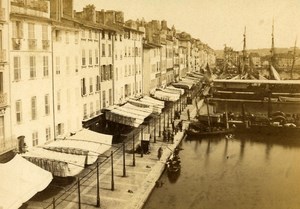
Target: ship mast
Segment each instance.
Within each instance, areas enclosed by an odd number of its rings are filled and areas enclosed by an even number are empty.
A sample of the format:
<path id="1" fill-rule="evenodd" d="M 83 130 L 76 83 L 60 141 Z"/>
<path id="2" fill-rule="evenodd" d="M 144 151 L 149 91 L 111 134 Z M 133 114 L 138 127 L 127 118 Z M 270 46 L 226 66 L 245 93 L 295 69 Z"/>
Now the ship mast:
<path id="1" fill-rule="evenodd" d="M 297 36 L 296 38 L 294 47 L 293 60 L 291 70 L 291 79 L 293 79 L 293 70 L 295 62 L 296 52 Z"/>
<path id="2" fill-rule="evenodd" d="M 273 18 L 272 29 L 272 35 L 271 33 L 272 38 L 271 53 L 271 61 L 270 65 L 273 65 L 274 67 L 275 63 L 275 51 L 274 36 L 274 20 Z"/>
<path id="3" fill-rule="evenodd" d="M 242 67 L 242 73 L 246 72 L 245 71 L 246 56 L 246 28 L 245 26 L 244 31 L 243 38 L 244 36 L 243 41 L 243 52 L 242 50 L 243 55 L 243 59 L 241 60 L 243 60 Z"/>

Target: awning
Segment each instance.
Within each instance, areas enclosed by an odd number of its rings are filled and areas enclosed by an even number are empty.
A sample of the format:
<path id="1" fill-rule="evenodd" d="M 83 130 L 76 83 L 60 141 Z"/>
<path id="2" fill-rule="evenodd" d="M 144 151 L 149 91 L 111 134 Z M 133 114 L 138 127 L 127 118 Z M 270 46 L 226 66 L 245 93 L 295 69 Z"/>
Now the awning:
<path id="1" fill-rule="evenodd" d="M 52 180 L 52 175 L 50 172 L 46 171 L 31 163 L 17 154 L 12 160 L 4 164 L 0 164 L 0 171 L 1 175 L 0 182 L 0 208 L 7 209 L 16 209 L 20 207 L 23 203 L 27 201 L 38 192 L 44 190 L 49 184 Z"/>
<path id="2" fill-rule="evenodd" d="M 184 89 L 173 87 L 175 86 L 168 86 L 164 89 L 169 89 L 180 93 L 180 95 L 183 95 L 184 93 Z"/>
<path id="3" fill-rule="evenodd" d="M 164 108 L 164 101 L 161 101 L 148 96 L 144 96 L 144 97 L 140 99 L 140 101 L 144 101 L 147 102 L 152 103 L 162 108 Z"/>
<path id="4" fill-rule="evenodd" d="M 128 103 L 127 106 L 125 103 L 125 105 L 118 107 L 110 111 L 106 112 L 106 119 L 114 122 L 130 126 L 137 127 L 143 123 L 145 118 L 149 116 L 152 112 L 146 112 L 150 109 L 148 108 L 132 107 L 132 104 L 131 107 Z"/>
<path id="5" fill-rule="evenodd" d="M 177 94 L 166 92 L 162 90 L 156 90 L 152 96 L 155 98 L 165 101 L 169 101 L 174 102 L 178 100 L 179 100 L 180 96 L 180 94 Z"/>
<path id="6" fill-rule="evenodd" d="M 153 113 L 161 114 L 163 108 L 159 107 L 159 106 L 152 103 L 144 100 L 145 101 L 139 100 L 129 99 L 128 102 L 129 103 L 134 105 L 138 107 L 145 108 L 149 108 L 151 109 Z"/>
<path id="7" fill-rule="evenodd" d="M 50 172 L 55 176 L 65 177 L 70 176 L 74 176 L 80 173 L 84 168 L 86 161 L 86 153 L 83 151 L 74 149 L 72 152 L 77 154 L 69 154 L 58 152 L 53 151 L 42 148 L 36 147 L 34 147 L 27 152 L 21 155 L 25 158 L 36 165 Z M 72 149 L 67 149 L 70 150 Z"/>
<path id="8" fill-rule="evenodd" d="M 171 84 L 175 87 L 186 89 L 191 89 L 193 86 L 193 84 L 189 82 L 179 81 L 180 82 L 173 83 Z"/>
<path id="9" fill-rule="evenodd" d="M 112 135 L 101 134 L 87 129 L 82 129 L 82 130 L 78 132 L 74 135 L 61 140 L 54 141 L 44 146 L 42 146 L 46 149 L 59 152 L 75 154 L 76 153 L 72 153 L 73 150 L 81 150 L 87 156 L 87 160 L 86 164 L 90 165 L 94 163 L 97 159 L 99 155 L 104 153 L 105 152 L 109 149 L 110 149 L 112 142 Z"/>

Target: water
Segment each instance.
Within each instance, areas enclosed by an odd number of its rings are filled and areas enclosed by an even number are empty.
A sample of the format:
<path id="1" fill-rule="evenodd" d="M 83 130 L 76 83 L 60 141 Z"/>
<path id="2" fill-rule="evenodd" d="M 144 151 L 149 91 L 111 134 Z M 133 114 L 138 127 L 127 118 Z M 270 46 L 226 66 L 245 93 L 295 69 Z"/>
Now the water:
<path id="1" fill-rule="evenodd" d="M 220 138 L 204 139 L 196 141 L 183 141 L 181 145 L 182 150 L 179 155 L 182 163 L 182 169 L 177 179 L 170 181 L 166 171 L 159 180 L 163 182 L 163 187 L 155 188 L 144 207 L 144 209 L 156 209 L 158 208 L 169 209 L 246 209 L 254 208 L 265 209 L 300 208 L 300 138 L 296 139 L 287 139 L 284 137 L 267 137 L 251 136 L 236 136 L 231 139 Z"/>

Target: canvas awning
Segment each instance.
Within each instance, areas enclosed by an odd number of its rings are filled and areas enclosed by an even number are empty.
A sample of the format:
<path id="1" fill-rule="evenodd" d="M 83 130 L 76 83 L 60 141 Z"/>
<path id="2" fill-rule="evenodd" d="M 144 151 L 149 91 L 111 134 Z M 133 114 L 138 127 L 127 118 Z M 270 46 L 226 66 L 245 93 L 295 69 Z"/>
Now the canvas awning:
<path id="1" fill-rule="evenodd" d="M 100 154 L 102 154 L 110 148 L 112 143 L 112 135 L 101 134 L 87 129 L 82 129 L 82 130 L 76 133 L 76 134 L 61 140 L 54 141 L 44 146 L 42 146 L 46 149 L 59 152 L 70 153 L 75 149 L 75 150 L 79 150 L 84 151 L 87 157 L 87 161 L 86 164 L 90 165 L 94 163 L 97 159 Z"/>
<path id="2" fill-rule="evenodd" d="M 106 112 L 106 119 L 114 122 L 130 126 L 137 127 L 143 123 L 145 118 L 149 116 L 152 112 L 146 112 L 150 109 L 148 108 L 143 108 L 130 106 L 130 104 L 125 105 L 118 107 L 110 111 Z"/>
<path id="3" fill-rule="evenodd" d="M 49 184 L 52 180 L 52 174 L 31 163 L 17 154 L 12 160 L 4 164 L 0 164 L 0 171 L 1 175 L 0 182 L 0 208 L 5 209 L 16 209 L 22 206 L 23 203 L 27 201 L 38 192 L 44 190 Z"/>
<path id="4" fill-rule="evenodd" d="M 183 95 L 184 93 L 184 89 L 173 87 L 175 86 L 168 86 L 164 89 L 169 89 L 180 93 L 180 95 Z"/>
<path id="5" fill-rule="evenodd" d="M 193 86 L 193 84 L 189 82 L 179 81 L 180 82 L 173 83 L 171 84 L 175 87 L 186 89 L 191 89 Z"/>
<path id="6" fill-rule="evenodd" d="M 164 108 L 164 101 L 161 101 L 148 96 L 145 96 L 139 100 L 144 101 L 145 101 L 149 103 L 152 103 L 158 106 L 159 107 Z"/>
<path id="7" fill-rule="evenodd" d="M 66 148 L 72 153 L 77 153 L 75 154 L 68 154 L 60 152 L 53 151 L 38 147 L 34 147 L 22 155 L 26 159 L 38 166 L 50 172 L 55 176 L 65 177 L 70 176 L 74 176 L 78 174 L 83 170 L 86 163 L 87 158 L 86 156 L 86 152 L 81 150 Z"/>
<path id="8" fill-rule="evenodd" d="M 152 96 L 155 98 L 165 101 L 169 101 L 174 102 L 178 100 L 179 100 L 180 96 L 180 94 L 176 94 L 167 92 L 162 90 L 156 90 Z"/>
<path id="9" fill-rule="evenodd" d="M 162 112 L 162 108 L 157 105 L 147 101 L 143 100 L 144 101 L 140 100 L 129 99 L 128 103 L 132 104 L 138 107 L 142 107 L 142 108 L 144 107 L 149 108 L 151 109 L 153 113 L 160 114 Z"/>

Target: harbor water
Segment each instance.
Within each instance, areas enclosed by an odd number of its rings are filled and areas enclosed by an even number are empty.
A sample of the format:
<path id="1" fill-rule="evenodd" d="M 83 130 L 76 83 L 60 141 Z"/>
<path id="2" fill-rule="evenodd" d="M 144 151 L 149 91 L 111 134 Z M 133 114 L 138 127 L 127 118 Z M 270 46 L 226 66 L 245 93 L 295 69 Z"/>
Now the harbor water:
<path id="1" fill-rule="evenodd" d="M 171 176 L 164 172 L 159 181 L 163 185 L 155 187 L 151 195 L 145 204 L 143 209 L 156 209 L 158 208 L 169 209 L 250 209 L 254 208 L 265 209 L 300 208 L 300 137 L 293 138 L 289 138 L 285 136 L 267 136 L 246 135 L 242 136 L 234 136 L 228 139 L 224 137 L 193 140 L 186 139 L 180 144 L 181 150 L 179 155 L 181 159 L 181 172 L 175 176 Z"/>

